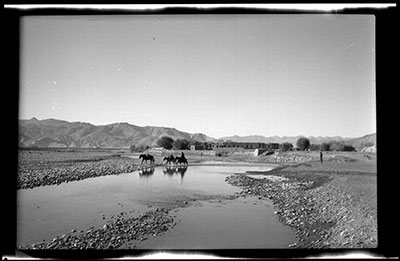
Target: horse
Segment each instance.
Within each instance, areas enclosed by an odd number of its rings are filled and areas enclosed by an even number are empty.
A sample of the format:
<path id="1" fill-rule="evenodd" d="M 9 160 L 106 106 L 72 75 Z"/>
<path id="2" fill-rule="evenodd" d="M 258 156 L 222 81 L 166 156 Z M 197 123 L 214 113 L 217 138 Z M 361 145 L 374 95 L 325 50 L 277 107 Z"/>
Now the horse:
<path id="1" fill-rule="evenodd" d="M 147 163 L 148 160 L 150 160 L 150 164 L 153 164 L 155 161 L 154 156 L 153 156 L 149 154 L 140 154 L 139 159 L 142 158 L 142 162 L 141 163 L 142 165 L 144 160 Z"/>
<path id="2" fill-rule="evenodd" d="M 188 164 L 187 159 L 184 157 L 175 157 L 174 163 L 177 163 L 182 164 L 180 163 Z"/>
<path id="3" fill-rule="evenodd" d="M 168 161 L 165 163 L 169 164 L 168 163 L 172 164 L 170 163 L 174 163 L 175 159 L 176 158 L 172 155 L 171 155 L 167 157 L 165 157 L 163 158 L 163 162 L 166 161 Z"/>

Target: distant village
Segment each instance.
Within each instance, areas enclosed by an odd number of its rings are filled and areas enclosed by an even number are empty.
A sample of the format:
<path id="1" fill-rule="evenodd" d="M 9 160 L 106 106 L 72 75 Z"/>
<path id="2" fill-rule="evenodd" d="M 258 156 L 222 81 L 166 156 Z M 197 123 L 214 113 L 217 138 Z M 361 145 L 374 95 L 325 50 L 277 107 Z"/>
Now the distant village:
<path id="1" fill-rule="evenodd" d="M 255 156 L 259 155 L 268 151 L 276 150 L 280 149 L 285 150 L 293 149 L 293 145 L 290 143 L 286 143 L 281 145 L 278 143 L 271 143 L 249 142 L 239 142 L 226 141 L 222 142 L 205 142 L 200 144 L 192 145 L 188 148 L 192 151 L 213 151 L 216 156 L 222 156 L 233 153 L 235 154 L 249 153 L 254 154 Z"/>
<path id="2" fill-rule="evenodd" d="M 201 144 L 197 145 L 192 145 L 190 146 L 190 150 L 213 150 L 222 148 L 243 149 L 259 149 L 274 150 L 279 149 L 279 143 L 266 143 L 244 142 L 234 142 L 229 141 L 225 142 L 217 142 L 219 143 L 211 142 L 205 142 Z"/>
<path id="3" fill-rule="evenodd" d="M 222 141 L 215 142 L 197 142 L 188 146 L 185 148 L 174 148 L 174 150 L 189 150 L 195 154 L 204 155 L 226 156 L 231 155 L 252 155 L 257 156 L 261 154 L 269 153 L 273 153 L 273 151 L 280 150 L 285 151 L 294 149 L 292 144 L 287 142 L 279 144 L 280 143 L 272 143 L 250 142 L 244 142 Z M 167 148 L 161 144 L 159 144 L 159 147 L 150 147 L 145 151 L 147 151 L 156 155 L 163 155 L 168 152 L 171 148 Z"/>

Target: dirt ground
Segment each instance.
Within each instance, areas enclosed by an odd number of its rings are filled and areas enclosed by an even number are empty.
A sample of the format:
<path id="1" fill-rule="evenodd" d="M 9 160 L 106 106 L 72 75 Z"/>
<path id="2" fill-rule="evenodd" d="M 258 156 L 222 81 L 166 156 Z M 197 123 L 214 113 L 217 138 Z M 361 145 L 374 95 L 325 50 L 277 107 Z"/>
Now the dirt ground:
<path id="1" fill-rule="evenodd" d="M 269 194 L 270 190 L 261 189 L 250 191 L 251 195 L 270 195 L 279 210 L 277 214 L 282 222 L 292 227 L 296 230 L 299 243 L 292 247 L 303 248 L 376 248 L 378 244 L 377 240 L 377 178 L 376 155 L 372 154 L 333 152 L 325 153 L 323 164 L 319 160 L 319 153 L 311 153 L 312 160 L 301 163 L 292 163 L 284 164 L 267 173 L 258 172 L 250 174 L 264 174 L 280 176 L 288 178 L 290 182 L 300 182 L 310 185 L 304 189 L 288 189 Z M 250 182 L 253 187 L 260 187 L 261 180 L 257 179 Z M 250 184 L 247 179 L 244 185 Z M 283 184 L 275 184 L 277 188 Z M 237 185 L 243 185 L 240 181 Z"/>

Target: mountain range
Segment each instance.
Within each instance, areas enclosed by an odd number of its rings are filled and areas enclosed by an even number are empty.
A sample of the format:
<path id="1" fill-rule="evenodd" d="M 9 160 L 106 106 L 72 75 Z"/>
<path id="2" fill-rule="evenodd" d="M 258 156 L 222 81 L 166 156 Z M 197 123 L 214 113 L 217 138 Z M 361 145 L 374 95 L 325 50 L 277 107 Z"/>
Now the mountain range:
<path id="1" fill-rule="evenodd" d="M 175 140 L 179 138 L 191 141 L 208 142 L 216 140 L 201 133 L 192 134 L 180 131 L 174 128 L 148 126 L 142 127 L 134 125 L 124 122 L 98 126 L 83 122 L 71 122 L 54 119 L 39 120 L 35 118 L 28 120 L 19 120 L 19 147 L 59 147 L 82 148 L 125 148 L 131 145 L 144 145 L 155 146 L 158 140 L 164 136 L 169 136 Z"/>
<path id="2" fill-rule="evenodd" d="M 262 142 L 267 143 L 274 142 L 278 143 L 289 142 L 295 145 L 297 139 L 304 136 L 279 137 L 279 136 L 266 137 L 258 135 L 244 136 L 245 137 L 236 136 L 224 137 L 218 140 L 201 133 L 197 133 L 193 134 L 178 130 L 174 128 L 149 126 L 142 127 L 123 122 L 104 125 L 95 125 L 84 122 L 71 122 L 55 119 L 48 119 L 40 120 L 34 118 L 27 120 L 19 119 L 19 147 L 58 147 L 81 148 L 129 148 L 132 144 L 137 146 L 142 145 L 156 146 L 158 140 L 164 136 L 168 136 L 175 140 L 179 138 L 191 141 L 206 142 L 213 142 L 230 140 L 236 142 Z M 340 141 L 358 148 L 364 145 L 376 142 L 376 134 L 372 134 L 355 139 L 343 138 L 338 136 L 332 137 L 309 137 L 311 144 L 319 144 L 323 142 L 328 142 L 333 140 Z"/>

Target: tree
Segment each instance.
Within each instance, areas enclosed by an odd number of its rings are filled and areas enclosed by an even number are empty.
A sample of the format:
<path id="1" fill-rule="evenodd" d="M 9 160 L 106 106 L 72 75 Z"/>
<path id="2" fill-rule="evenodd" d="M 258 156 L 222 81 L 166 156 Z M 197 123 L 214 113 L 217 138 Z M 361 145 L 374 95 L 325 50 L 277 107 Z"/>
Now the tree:
<path id="1" fill-rule="evenodd" d="M 181 150 L 185 150 L 189 149 L 190 142 L 184 139 L 175 139 L 177 140 L 173 141 L 172 146 L 174 149 Z"/>
<path id="2" fill-rule="evenodd" d="M 150 146 L 148 145 L 141 144 L 143 145 L 140 145 L 137 147 L 137 151 L 142 152 L 150 148 Z"/>
<path id="3" fill-rule="evenodd" d="M 353 146 L 349 145 L 344 145 L 344 146 L 343 150 L 346 151 L 356 151 L 356 150 Z"/>
<path id="4" fill-rule="evenodd" d="M 317 151 L 321 150 L 321 145 L 319 144 L 311 144 L 310 146 L 310 150 L 313 151 Z"/>
<path id="5" fill-rule="evenodd" d="M 142 152 L 150 148 L 148 145 L 140 144 L 138 145 L 131 145 L 130 148 L 130 152 Z"/>
<path id="6" fill-rule="evenodd" d="M 189 143 L 189 147 L 192 145 L 203 145 L 205 144 L 197 140 L 191 140 Z"/>
<path id="7" fill-rule="evenodd" d="M 330 144 L 326 143 L 322 143 L 321 146 L 321 150 L 324 151 L 329 151 L 330 149 Z"/>
<path id="8" fill-rule="evenodd" d="M 293 144 L 288 142 L 284 142 L 284 143 L 279 144 L 279 148 L 283 151 L 287 151 L 291 149 L 292 147 L 293 149 Z"/>
<path id="9" fill-rule="evenodd" d="M 310 143 L 309 139 L 302 137 L 303 138 L 299 138 L 296 143 L 297 148 L 298 148 L 303 151 L 309 148 L 310 147 Z"/>
<path id="10" fill-rule="evenodd" d="M 162 147 L 166 149 L 171 149 L 172 147 L 172 145 L 174 141 L 171 137 L 164 136 L 157 141 L 157 145 Z"/>
<path id="11" fill-rule="evenodd" d="M 344 146 L 346 146 L 342 143 L 337 141 L 334 141 L 330 143 L 330 150 L 333 151 L 342 151 L 344 150 Z"/>

